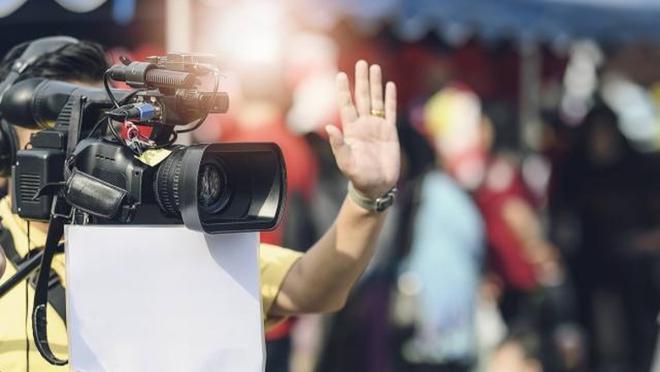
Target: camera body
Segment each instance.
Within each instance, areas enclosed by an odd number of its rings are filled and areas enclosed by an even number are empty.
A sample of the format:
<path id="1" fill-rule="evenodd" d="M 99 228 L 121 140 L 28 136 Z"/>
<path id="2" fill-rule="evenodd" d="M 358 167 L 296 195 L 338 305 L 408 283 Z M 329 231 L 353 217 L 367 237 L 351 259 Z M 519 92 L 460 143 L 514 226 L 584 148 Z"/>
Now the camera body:
<path id="1" fill-rule="evenodd" d="M 15 84 L 4 94 L 0 108 L 9 123 L 40 131 L 33 134 L 28 148 L 18 151 L 12 168 L 13 206 L 15 212 L 25 219 L 47 221 L 56 213 L 63 214 L 54 204 L 65 200 L 67 219 L 73 223 L 121 224 L 126 223 L 165 224 L 184 224 L 189 228 L 210 233 L 272 229 L 278 224 L 284 204 L 286 172 L 281 151 L 274 143 L 223 143 L 187 146 L 174 145 L 177 133 L 193 130 L 202 124 L 208 114 L 225 112 L 228 107 L 227 94 L 218 91 L 218 77 L 211 56 L 171 54 L 163 57 L 151 57 L 145 63 L 123 60 L 124 64 L 111 67 L 106 73 L 105 90 L 85 87 L 70 83 L 40 79 L 28 79 Z M 109 79 L 126 82 L 133 90 L 110 89 Z M 200 89 L 212 74 L 215 78 L 215 88 L 211 91 Z M 176 129 L 194 121 L 198 123 L 181 130 Z"/>

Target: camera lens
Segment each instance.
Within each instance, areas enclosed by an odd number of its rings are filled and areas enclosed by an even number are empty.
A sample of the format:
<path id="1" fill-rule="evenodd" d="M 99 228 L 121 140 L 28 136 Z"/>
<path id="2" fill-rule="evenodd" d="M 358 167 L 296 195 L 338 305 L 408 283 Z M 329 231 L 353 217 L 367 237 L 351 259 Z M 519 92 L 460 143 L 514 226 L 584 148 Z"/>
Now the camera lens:
<path id="1" fill-rule="evenodd" d="M 269 143 L 218 143 L 176 148 L 169 156 L 158 165 L 154 175 L 154 193 L 156 201 L 162 212 L 169 217 L 180 218 L 185 226 L 191 229 L 208 233 L 259 231 L 274 228 L 279 220 L 284 204 L 286 174 L 282 153 L 277 145 Z"/>
<path id="2" fill-rule="evenodd" d="M 212 164 L 206 164 L 201 167 L 198 186 L 198 191 L 199 201 L 201 205 L 208 207 L 217 202 L 223 188 L 223 180 L 217 167 Z"/>
<path id="3" fill-rule="evenodd" d="M 229 200 L 230 192 L 228 186 L 226 170 L 222 163 L 216 160 L 201 165 L 198 178 L 198 185 L 197 189 L 198 195 L 198 201 L 201 211 L 205 213 L 212 214 L 217 213 L 222 210 Z"/>

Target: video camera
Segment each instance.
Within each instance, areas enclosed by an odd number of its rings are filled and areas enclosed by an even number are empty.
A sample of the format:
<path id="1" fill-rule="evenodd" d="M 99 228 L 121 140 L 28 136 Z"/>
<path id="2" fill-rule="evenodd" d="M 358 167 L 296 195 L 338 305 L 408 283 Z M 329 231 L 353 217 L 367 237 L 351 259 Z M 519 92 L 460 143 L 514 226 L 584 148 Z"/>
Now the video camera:
<path id="1" fill-rule="evenodd" d="M 15 83 L 3 94 L 0 109 L 4 119 L 15 125 L 40 131 L 33 134 L 28 147 L 17 152 L 12 171 L 13 211 L 25 219 L 47 221 L 55 215 L 63 216 L 71 223 L 116 224 L 121 223 L 162 224 L 183 224 L 189 228 L 210 233 L 263 230 L 275 228 L 284 206 L 286 171 L 279 146 L 272 143 L 221 143 L 187 146 L 175 145 L 177 134 L 192 131 L 199 127 L 209 114 L 226 112 L 229 104 L 227 93 L 218 91 L 219 77 L 215 59 L 205 55 L 170 54 L 160 57 L 151 57 L 142 63 L 124 59 L 105 73 L 104 89 L 87 87 L 71 83 L 34 78 Z M 133 89 L 125 90 L 110 88 L 110 81 L 123 82 Z"/>
<path id="2" fill-rule="evenodd" d="M 12 276 L 0 286 L 0 298 L 39 266 L 32 315 L 33 335 L 38 352 L 51 364 L 64 365 L 68 361 L 57 358 L 50 348 L 47 335 L 47 301 L 51 284 L 50 267 L 55 253 L 63 250 L 60 242 L 65 224 L 182 224 L 192 229 L 209 233 L 267 230 L 277 226 L 284 206 L 286 173 L 281 149 L 273 143 L 220 143 L 187 146 L 175 145 L 178 134 L 192 131 L 200 127 L 209 114 L 226 112 L 229 104 L 227 94 L 219 91 L 219 73 L 215 59 L 205 55 L 171 54 L 137 63 L 123 58 L 122 63 L 107 70 L 104 77 L 104 89 L 39 78 L 31 78 L 15 82 L 20 74 L 37 56 L 78 41 L 67 37 L 48 37 L 31 42 L 0 86 L 0 147 L 12 149 L 0 154 L 1 174 L 6 175 L 7 164 L 12 164 L 12 209 L 24 219 L 49 222 L 44 249 L 26 259 Z M 7 123 L 38 131 L 32 134 L 27 148 L 17 151 L 17 137 L 4 135 L 10 127 Z M 124 82 L 131 90 L 111 89 L 110 81 Z"/>

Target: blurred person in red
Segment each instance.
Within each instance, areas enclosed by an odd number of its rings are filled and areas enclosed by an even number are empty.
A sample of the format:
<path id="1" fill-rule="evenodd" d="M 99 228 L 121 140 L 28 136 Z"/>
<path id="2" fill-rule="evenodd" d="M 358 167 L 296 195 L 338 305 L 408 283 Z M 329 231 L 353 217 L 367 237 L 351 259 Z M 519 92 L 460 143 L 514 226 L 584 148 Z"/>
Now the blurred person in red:
<path id="1" fill-rule="evenodd" d="M 560 251 L 549 238 L 541 223 L 539 197 L 532 192 L 523 176 L 519 157 L 500 143 L 496 145 L 496 127 L 484 113 L 482 120 L 481 143 L 485 164 L 484 177 L 473 195 L 486 221 L 490 253 L 489 268 L 501 287 L 500 310 L 509 327 L 526 327 L 537 333 L 542 351 L 540 359 L 546 368 L 559 370 L 575 370 L 584 364 L 584 341 L 581 330 L 577 328 L 576 301 L 574 291 L 565 270 Z"/>
<path id="2" fill-rule="evenodd" d="M 489 245 L 491 250 L 490 261 L 492 268 L 502 281 L 505 291 L 503 307 L 503 315 L 509 319 L 519 315 L 522 298 L 542 286 L 552 286 L 564 281 L 558 249 L 545 237 L 538 214 L 537 202 L 524 181 L 517 159 L 513 155 L 492 151 L 493 134 L 493 126 L 487 118 L 483 117 L 480 145 L 482 149 L 479 153 L 483 156 L 484 168 L 483 177 L 475 191 L 475 199 L 483 214 L 487 225 Z"/>
<path id="3" fill-rule="evenodd" d="M 288 42 L 284 73 L 270 69 L 238 68 L 238 73 L 249 74 L 251 78 L 238 81 L 227 79 L 230 86 L 235 83 L 229 122 L 223 118 L 219 139 L 226 142 L 255 142 L 269 141 L 277 143 L 282 150 L 287 168 L 287 203 L 282 222 L 275 231 L 261 233 L 262 241 L 285 246 L 302 252 L 319 238 L 321 233 L 333 224 L 334 216 L 339 209 L 346 190 L 346 184 L 333 162 L 321 164 L 307 137 L 312 135 L 319 138 L 331 161 L 333 156 L 323 127 L 328 123 L 337 121 L 339 117 L 334 94 L 319 94 L 319 92 L 333 92 L 337 71 L 337 51 L 334 42 L 324 35 L 302 32 L 292 36 Z M 291 331 L 295 323 L 295 318 L 290 318 L 267 333 L 268 372 L 289 371 L 289 358 L 292 346 Z M 318 224 L 316 200 L 321 181 L 330 174 L 334 175 L 338 185 L 338 197 L 330 208 L 323 211 L 328 223 Z"/>

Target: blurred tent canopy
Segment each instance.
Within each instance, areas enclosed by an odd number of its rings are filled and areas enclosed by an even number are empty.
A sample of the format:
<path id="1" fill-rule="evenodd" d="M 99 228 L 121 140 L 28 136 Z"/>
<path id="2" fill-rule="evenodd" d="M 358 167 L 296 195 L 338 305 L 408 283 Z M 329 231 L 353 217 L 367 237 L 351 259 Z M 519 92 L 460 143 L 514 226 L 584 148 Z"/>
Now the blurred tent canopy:
<path id="1" fill-rule="evenodd" d="M 319 0 L 304 0 L 314 8 L 329 12 L 336 18 L 346 17 L 363 26 L 371 26 L 383 21 L 390 23 L 402 39 L 413 40 L 423 37 L 428 31 L 436 31 L 449 40 L 456 40 L 476 34 L 485 39 L 512 38 L 522 42 L 561 42 L 573 39 L 589 38 L 606 42 L 624 42 L 641 39 L 656 42 L 660 41 L 657 22 L 660 18 L 660 1 L 656 0 L 463 0 L 340 0 L 333 1 Z"/>
<path id="2" fill-rule="evenodd" d="M 428 0 L 300 0 L 309 5 L 312 12 L 326 13 L 322 19 L 329 25 L 341 19 L 348 19 L 360 29 L 375 31 L 385 24 L 404 41 L 414 41 L 422 38 L 432 31 L 451 44 L 460 45 L 475 36 L 484 41 L 511 40 L 518 42 L 521 61 L 519 75 L 518 129 L 521 149 L 531 149 L 539 147 L 541 131 L 540 104 L 542 58 L 539 46 L 546 43 L 566 51 L 573 41 L 588 39 L 605 44 L 638 44 L 642 42 L 657 44 L 660 40 L 660 1 L 655 0 Z"/>

